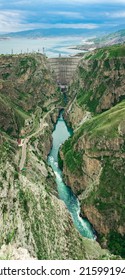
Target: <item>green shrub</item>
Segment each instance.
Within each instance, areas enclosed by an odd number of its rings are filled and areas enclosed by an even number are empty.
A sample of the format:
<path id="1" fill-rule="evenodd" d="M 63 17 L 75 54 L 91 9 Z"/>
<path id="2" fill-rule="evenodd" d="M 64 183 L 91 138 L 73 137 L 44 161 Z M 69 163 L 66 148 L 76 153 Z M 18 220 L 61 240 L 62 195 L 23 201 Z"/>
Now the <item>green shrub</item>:
<path id="1" fill-rule="evenodd" d="M 28 200 L 26 194 L 23 190 L 19 189 L 19 200 L 21 204 L 22 205 L 24 210 L 26 213 L 27 215 L 29 212 Z"/>
<path id="2" fill-rule="evenodd" d="M 108 247 L 111 252 L 116 255 L 116 254 L 122 256 L 120 257 L 125 258 L 125 235 L 122 236 L 121 234 L 115 231 L 111 231 L 109 234 L 108 239 Z"/>

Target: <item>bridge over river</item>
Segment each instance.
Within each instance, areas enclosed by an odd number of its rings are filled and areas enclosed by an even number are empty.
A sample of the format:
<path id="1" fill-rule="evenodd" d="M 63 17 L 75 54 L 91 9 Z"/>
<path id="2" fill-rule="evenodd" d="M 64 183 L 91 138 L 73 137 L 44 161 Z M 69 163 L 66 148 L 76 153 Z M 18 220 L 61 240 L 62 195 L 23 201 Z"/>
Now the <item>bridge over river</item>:
<path id="1" fill-rule="evenodd" d="M 63 90 L 67 89 L 70 82 L 75 71 L 79 61 L 80 61 L 81 57 L 60 57 L 56 58 L 48 58 L 48 63 L 49 61 L 50 68 L 53 73 L 54 76 L 57 83 L 60 87 Z"/>

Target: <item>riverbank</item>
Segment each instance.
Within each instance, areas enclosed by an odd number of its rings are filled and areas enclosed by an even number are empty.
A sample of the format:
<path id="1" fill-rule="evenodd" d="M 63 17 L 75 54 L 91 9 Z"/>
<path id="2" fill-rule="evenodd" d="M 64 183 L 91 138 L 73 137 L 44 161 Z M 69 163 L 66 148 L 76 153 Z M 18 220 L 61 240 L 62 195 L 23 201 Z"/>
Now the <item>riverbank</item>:
<path id="1" fill-rule="evenodd" d="M 77 198 L 73 193 L 70 187 L 67 186 L 63 181 L 63 175 L 58 165 L 58 154 L 60 146 L 72 135 L 72 130 L 68 127 L 67 127 L 66 123 L 63 118 L 63 114 L 61 110 L 56 124 L 52 135 L 53 142 L 52 143 L 52 148 L 48 157 L 48 163 L 52 168 L 56 178 L 56 181 L 59 198 L 64 201 L 65 204 L 72 218 L 74 224 L 76 228 L 80 233 L 83 236 L 88 238 L 93 239 L 95 238 L 93 229 L 87 220 L 82 218 L 80 215 L 80 206 L 79 202 Z"/>

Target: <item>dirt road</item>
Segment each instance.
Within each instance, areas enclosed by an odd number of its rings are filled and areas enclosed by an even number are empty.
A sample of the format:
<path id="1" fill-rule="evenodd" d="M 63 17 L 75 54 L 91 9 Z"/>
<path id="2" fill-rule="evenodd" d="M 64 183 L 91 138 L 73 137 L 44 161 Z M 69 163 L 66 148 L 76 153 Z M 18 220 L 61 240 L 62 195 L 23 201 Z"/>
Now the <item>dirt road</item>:
<path id="1" fill-rule="evenodd" d="M 22 152 L 20 161 L 19 166 L 19 170 L 21 170 L 25 167 L 24 166 L 26 159 L 27 145 L 31 137 L 32 138 L 34 136 L 35 136 L 40 132 L 42 131 L 44 127 L 48 125 L 49 124 L 45 123 L 44 122 L 46 118 L 55 108 L 55 105 L 51 110 L 46 113 L 43 118 L 40 122 L 40 126 L 39 126 L 38 130 L 37 130 L 33 133 L 25 138 L 22 146 Z"/>

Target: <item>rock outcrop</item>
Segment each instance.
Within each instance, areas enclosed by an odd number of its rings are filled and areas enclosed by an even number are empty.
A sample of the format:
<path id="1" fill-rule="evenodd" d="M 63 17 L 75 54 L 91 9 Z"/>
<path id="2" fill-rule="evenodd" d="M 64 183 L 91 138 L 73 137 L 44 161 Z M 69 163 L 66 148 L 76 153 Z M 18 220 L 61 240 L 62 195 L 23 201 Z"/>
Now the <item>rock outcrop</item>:
<path id="1" fill-rule="evenodd" d="M 102 250 L 98 243 L 94 240 L 88 240 L 80 235 L 74 227 L 72 220 L 63 202 L 58 199 L 54 175 L 51 168 L 47 165 L 46 161 L 51 145 L 51 135 L 53 127 L 52 120 L 55 121 L 55 117 L 58 113 L 58 103 L 60 108 L 61 99 L 49 71 L 45 57 L 38 55 L 22 55 L 18 56 L 0 56 L 1 67 L 0 70 L 1 83 L 0 98 L 1 102 L 0 109 L 0 123 L 1 127 L 0 146 L 0 240 L 0 258 L 3 259 L 91 259 L 115 258 L 106 250 Z M 21 160 L 24 163 L 20 164 Z"/>
<path id="2" fill-rule="evenodd" d="M 36 118 L 40 118 L 40 113 L 41 116 L 51 108 L 51 102 L 58 102 L 60 99 L 60 93 L 59 93 L 52 77 L 52 75 L 48 67 L 47 60 L 43 55 L 37 54 L 22 55 L 4 56 L 0 56 L 0 100 L 1 104 L 0 109 L 0 126 L 2 130 L 12 136 L 16 138 L 26 133 L 23 130 L 21 135 L 21 130 L 26 124 L 26 131 L 29 132 L 31 128 L 34 121 L 34 113 L 36 110 Z"/>
<path id="3" fill-rule="evenodd" d="M 113 46 L 113 47 L 101 49 L 84 56 L 77 70 L 77 75 L 70 87 L 70 96 L 74 91 L 78 91 L 72 107 L 70 103 L 70 110 L 67 109 L 67 118 L 75 129 L 73 137 L 66 141 L 61 150 L 60 155 L 63 161 L 63 170 L 65 180 L 79 198 L 81 205 L 81 214 L 86 217 L 91 222 L 98 234 L 98 237 L 103 247 L 109 248 L 115 254 L 121 254 L 122 257 L 125 257 L 124 245 L 125 229 L 125 211 L 124 207 L 125 191 L 125 138 L 124 140 L 125 126 L 124 122 L 125 114 L 125 85 L 124 81 L 125 71 L 124 62 L 125 64 L 125 46 Z M 91 115 L 91 119 L 85 121 L 85 116 L 89 111 Z M 83 111 L 80 121 L 79 114 L 80 110 Z M 77 107 L 79 107 L 78 114 L 77 119 Z"/>
<path id="4" fill-rule="evenodd" d="M 98 49 L 92 52 L 85 54 L 81 60 L 78 67 L 70 86 L 69 95 L 71 99 L 74 96 L 73 106 L 70 106 L 70 110 L 67 110 L 67 118 L 72 124 L 75 129 L 81 121 L 88 110 L 93 115 L 104 112 L 114 106 L 125 98 L 125 47 L 125 45 L 118 46 L 106 47 L 103 49 Z"/>

